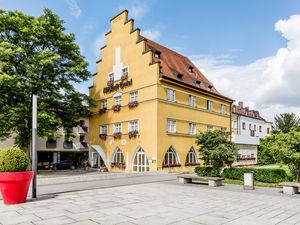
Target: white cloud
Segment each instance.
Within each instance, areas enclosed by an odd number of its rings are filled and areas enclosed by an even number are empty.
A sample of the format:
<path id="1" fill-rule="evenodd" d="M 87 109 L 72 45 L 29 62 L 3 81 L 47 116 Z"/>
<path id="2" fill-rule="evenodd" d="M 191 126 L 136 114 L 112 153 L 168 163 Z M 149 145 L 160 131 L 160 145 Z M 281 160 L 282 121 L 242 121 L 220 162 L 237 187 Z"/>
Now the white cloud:
<path id="1" fill-rule="evenodd" d="M 145 29 L 147 30 L 142 30 L 141 33 L 141 35 L 152 40 L 157 40 L 161 35 L 160 31 L 151 29 Z"/>
<path id="2" fill-rule="evenodd" d="M 109 31 L 105 30 L 107 31 L 104 31 L 94 40 L 93 45 L 93 49 L 95 56 L 99 57 L 99 55 L 101 59 L 101 53 L 100 48 L 101 48 L 106 45 L 106 43 L 105 34 Z"/>
<path id="3" fill-rule="evenodd" d="M 138 2 L 134 3 L 130 8 L 129 6 L 129 13 L 132 18 L 136 20 L 141 20 L 150 10 L 149 6 L 144 2 Z"/>
<path id="4" fill-rule="evenodd" d="M 259 59 L 249 64 L 241 66 L 234 65 L 234 58 L 230 54 L 218 56 L 206 55 L 201 55 L 191 56 L 192 60 L 199 68 L 214 84 L 220 92 L 238 101 L 242 100 L 248 105 L 257 109 L 269 120 L 273 120 L 274 115 L 285 112 L 294 112 L 300 114 L 300 62 L 300 15 L 294 15 L 286 20 L 279 20 L 275 25 L 275 30 L 281 33 L 283 37 L 287 40 L 287 47 L 278 49 L 276 55 Z"/>
<path id="5" fill-rule="evenodd" d="M 79 17 L 81 14 L 81 10 L 76 1 L 74 0 L 68 0 L 67 3 L 68 1 L 68 5 L 69 7 L 70 13 L 72 16 Z"/>

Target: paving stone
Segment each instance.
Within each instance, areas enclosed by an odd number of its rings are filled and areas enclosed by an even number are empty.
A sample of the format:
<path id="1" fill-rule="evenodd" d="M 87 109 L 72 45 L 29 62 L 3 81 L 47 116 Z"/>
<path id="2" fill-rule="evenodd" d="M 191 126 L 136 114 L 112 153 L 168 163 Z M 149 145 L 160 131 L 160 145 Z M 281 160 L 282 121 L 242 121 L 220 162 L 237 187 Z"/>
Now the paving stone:
<path id="1" fill-rule="evenodd" d="M 59 217 L 48 219 L 37 221 L 33 223 L 36 225 L 58 225 L 75 223 L 76 221 L 66 216 L 63 216 Z"/>

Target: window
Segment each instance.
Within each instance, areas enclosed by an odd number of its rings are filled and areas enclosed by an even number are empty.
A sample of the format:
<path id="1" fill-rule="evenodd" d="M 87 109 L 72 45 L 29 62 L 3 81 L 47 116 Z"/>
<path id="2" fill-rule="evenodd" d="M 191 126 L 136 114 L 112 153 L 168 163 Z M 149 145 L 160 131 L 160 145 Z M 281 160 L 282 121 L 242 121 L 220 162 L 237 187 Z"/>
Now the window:
<path id="1" fill-rule="evenodd" d="M 128 67 L 126 67 L 122 69 L 122 75 L 127 76 L 128 76 Z"/>
<path id="2" fill-rule="evenodd" d="M 254 129 L 256 132 L 256 125 L 254 123 Z"/>
<path id="3" fill-rule="evenodd" d="M 130 95 L 130 102 L 134 102 L 138 100 L 138 93 L 136 90 L 135 92 L 131 92 Z"/>
<path id="4" fill-rule="evenodd" d="M 255 130 L 250 130 L 250 136 L 254 137 L 255 135 Z"/>
<path id="5" fill-rule="evenodd" d="M 117 148 L 113 156 L 112 161 L 111 163 L 116 164 L 123 164 L 125 163 L 124 156 L 120 149 L 118 148 Z"/>
<path id="6" fill-rule="evenodd" d="M 172 120 L 168 120 L 167 123 L 167 129 L 168 133 L 175 133 L 176 131 L 176 121 Z"/>
<path id="7" fill-rule="evenodd" d="M 252 153 L 251 152 L 251 157 L 252 159 L 255 158 L 254 154 Z"/>
<path id="8" fill-rule="evenodd" d="M 189 106 L 194 107 L 196 106 L 195 101 L 196 100 L 195 96 L 191 95 L 189 95 Z"/>
<path id="9" fill-rule="evenodd" d="M 175 151 L 171 146 L 166 153 L 164 159 L 163 167 L 164 166 L 166 167 L 174 165 L 179 165 L 178 159 L 177 155 Z"/>
<path id="10" fill-rule="evenodd" d="M 252 124 L 249 124 L 249 130 L 253 129 L 252 128 Z"/>
<path id="11" fill-rule="evenodd" d="M 213 131 L 213 126 L 209 125 L 208 124 L 207 129 L 208 132 Z"/>
<path id="12" fill-rule="evenodd" d="M 121 96 L 116 96 L 118 97 L 114 97 L 115 103 L 115 105 L 121 105 Z"/>
<path id="13" fill-rule="evenodd" d="M 121 123 L 117 123 L 115 124 L 114 125 L 114 133 L 121 133 L 122 132 L 122 128 Z"/>
<path id="14" fill-rule="evenodd" d="M 102 100 L 101 103 L 101 109 L 107 109 L 107 100 Z"/>
<path id="15" fill-rule="evenodd" d="M 128 130 L 129 132 L 134 131 L 138 131 L 139 130 L 138 121 L 130 121 L 129 123 Z"/>
<path id="16" fill-rule="evenodd" d="M 167 100 L 171 102 L 174 102 L 175 100 L 175 90 L 169 89 L 167 91 Z"/>
<path id="17" fill-rule="evenodd" d="M 267 128 L 267 134 L 270 134 L 270 128 Z"/>
<path id="18" fill-rule="evenodd" d="M 244 121 L 242 124 L 243 131 L 244 130 L 246 129 L 246 125 Z"/>
<path id="19" fill-rule="evenodd" d="M 222 104 L 221 105 L 221 114 L 226 114 L 226 106 Z"/>
<path id="20" fill-rule="evenodd" d="M 194 123 L 189 123 L 189 134 L 191 135 L 195 135 L 196 133 L 196 124 Z"/>
<path id="21" fill-rule="evenodd" d="M 207 109 L 208 111 L 212 111 L 213 102 L 209 100 L 207 100 Z"/>
<path id="22" fill-rule="evenodd" d="M 198 164 L 198 162 L 196 154 L 193 148 L 191 148 L 188 153 L 186 157 L 186 165 L 193 165 Z"/>
<path id="23" fill-rule="evenodd" d="M 110 73 L 108 76 L 109 80 L 110 81 L 114 81 L 114 73 Z"/>
<path id="24" fill-rule="evenodd" d="M 160 59 L 161 52 L 157 51 L 154 52 L 154 57 Z"/>
<path id="25" fill-rule="evenodd" d="M 262 132 L 262 126 L 259 126 L 259 132 Z"/>
<path id="26" fill-rule="evenodd" d="M 189 65 L 188 70 L 190 73 L 193 73 L 193 68 L 194 67 L 190 66 Z"/>
<path id="27" fill-rule="evenodd" d="M 107 136 L 108 132 L 108 126 L 106 125 L 101 125 L 100 128 L 100 134 L 106 134 Z"/>

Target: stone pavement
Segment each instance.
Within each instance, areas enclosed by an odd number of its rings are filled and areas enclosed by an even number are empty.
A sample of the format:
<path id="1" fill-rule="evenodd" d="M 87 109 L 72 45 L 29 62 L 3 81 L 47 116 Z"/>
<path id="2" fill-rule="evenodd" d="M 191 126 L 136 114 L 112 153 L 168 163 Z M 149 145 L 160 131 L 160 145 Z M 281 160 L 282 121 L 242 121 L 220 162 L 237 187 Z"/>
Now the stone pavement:
<path id="1" fill-rule="evenodd" d="M 127 225 L 138 224 L 153 225 L 168 224 L 181 225 L 210 224 L 244 225 L 295 224 L 300 224 L 300 195 L 290 196 L 284 196 L 279 189 L 273 189 L 259 188 L 253 191 L 244 191 L 241 186 L 233 185 L 226 185 L 222 187 L 210 188 L 204 185 L 192 184 L 179 185 L 176 180 L 117 187 L 63 193 L 55 195 L 45 195 L 36 200 L 30 200 L 25 204 L 6 206 L 0 203 L 0 221 L 3 225 L 10 224 L 47 224 L 51 225 L 62 224 L 86 225 L 93 224 L 112 224 Z"/>

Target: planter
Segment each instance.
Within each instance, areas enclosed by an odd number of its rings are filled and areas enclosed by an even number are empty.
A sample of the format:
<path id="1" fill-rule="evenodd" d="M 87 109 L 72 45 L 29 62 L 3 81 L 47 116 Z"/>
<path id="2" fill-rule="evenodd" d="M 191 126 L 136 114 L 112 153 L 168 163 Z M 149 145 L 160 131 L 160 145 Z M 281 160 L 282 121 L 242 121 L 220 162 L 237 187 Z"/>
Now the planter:
<path id="1" fill-rule="evenodd" d="M 100 172 L 108 172 L 108 168 L 104 167 L 100 167 Z"/>
<path id="2" fill-rule="evenodd" d="M 4 172 L 0 173 L 0 188 L 2 195 L 4 203 L 5 204 L 17 204 L 24 203 L 26 200 L 30 183 L 32 179 L 34 172 L 35 171 L 27 171 L 23 172 Z"/>
<path id="3" fill-rule="evenodd" d="M 115 105 L 113 106 L 112 107 L 113 111 L 115 112 L 119 112 L 121 109 L 121 105 Z"/>
<path id="4" fill-rule="evenodd" d="M 138 106 L 138 101 L 132 101 L 134 102 L 130 102 L 128 105 L 129 108 L 133 108 Z"/>

